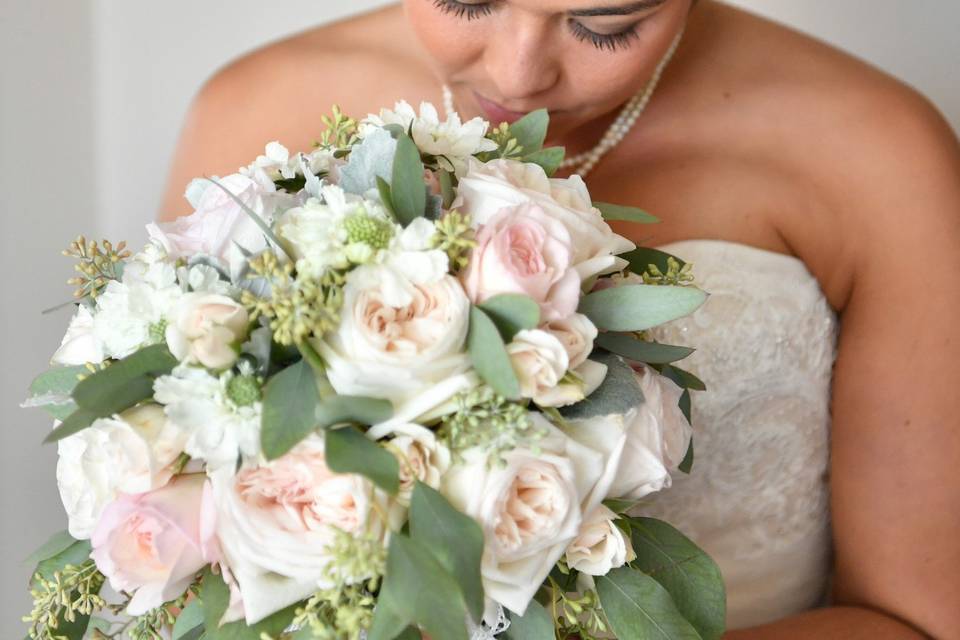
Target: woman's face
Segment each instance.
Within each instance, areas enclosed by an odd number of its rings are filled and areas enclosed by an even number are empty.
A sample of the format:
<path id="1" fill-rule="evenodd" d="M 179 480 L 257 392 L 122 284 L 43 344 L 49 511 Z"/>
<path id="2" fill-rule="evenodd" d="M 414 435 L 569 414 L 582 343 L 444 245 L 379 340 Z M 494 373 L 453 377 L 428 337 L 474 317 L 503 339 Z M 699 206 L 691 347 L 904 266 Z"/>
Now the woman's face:
<path id="1" fill-rule="evenodd" d="M 436 72 L 452 89 L 458 110 L 465 116 L 481 115 L 492 122 L 511 121 L 532 109 L 547 108 L 551 113 L 551 137 L 559 137 L 581 125 L 612 111 L 644 87 L 685 22 L 693 0 L 404 0 L 406 13 L 415 32 L 433 60 Z"/>

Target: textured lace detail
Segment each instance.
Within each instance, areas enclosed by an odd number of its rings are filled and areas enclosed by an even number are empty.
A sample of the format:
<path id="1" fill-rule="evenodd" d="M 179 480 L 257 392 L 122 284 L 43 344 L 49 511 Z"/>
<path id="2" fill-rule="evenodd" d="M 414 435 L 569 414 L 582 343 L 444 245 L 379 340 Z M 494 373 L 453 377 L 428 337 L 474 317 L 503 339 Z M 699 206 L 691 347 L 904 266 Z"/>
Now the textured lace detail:
<path id="1" fill-rule="evenodd" d="M 728 619 L 731 629 L 763 623 L 815 606 L 822 598 L 829 571 L 830 544 L 828 498 L 829 406 L 831 373 L 835 354 L 837 321 L 815 279 L 797 258 L 725 241 L 695 240 L 674 243 L 663 248 L 692 263 L 699 284 L 711 294 L 706 304 L 693 315 L 657 329 L 653 336 L 661 342 L 693 346 L 699 350 L 681 364 L 704 380 L 710 391 L 695 395 L 693 414 L 695 460 L 692 475 L 677 474 L 672 488 L 642 504 L 636 513 L 661 518 L 680 528 L 712 555 L 721 567 L 728 588 Z"/>

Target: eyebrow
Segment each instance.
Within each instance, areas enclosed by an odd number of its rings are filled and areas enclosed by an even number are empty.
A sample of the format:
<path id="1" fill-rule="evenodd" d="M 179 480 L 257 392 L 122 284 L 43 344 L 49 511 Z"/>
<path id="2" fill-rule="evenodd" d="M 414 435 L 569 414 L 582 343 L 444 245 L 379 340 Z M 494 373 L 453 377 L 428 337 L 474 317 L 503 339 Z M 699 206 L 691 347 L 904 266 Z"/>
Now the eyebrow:
<path id="1" fill-rule="evenodd" d="M 573 10 L 568 12 L 569 15 L 579 17 L 608 16 L 613 16 L 630 15 L 645 10 L 660 6 L 666 2 L 666 0 L 639 0 L 626 5 Z"/>

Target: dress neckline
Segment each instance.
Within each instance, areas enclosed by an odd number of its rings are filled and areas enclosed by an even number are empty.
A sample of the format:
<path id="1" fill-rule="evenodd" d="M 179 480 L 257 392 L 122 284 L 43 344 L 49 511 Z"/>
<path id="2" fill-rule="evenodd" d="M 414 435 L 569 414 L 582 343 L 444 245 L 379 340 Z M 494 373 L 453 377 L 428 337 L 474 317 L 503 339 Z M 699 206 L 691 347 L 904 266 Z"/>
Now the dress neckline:
<path id="1" fill-rule="evenodd" d="M 771 250 L 744 243 L 719 239 L 699 238 L 692 238 L 667 243 L 660 245 L 656 245 L 654 248 L 670 252 L 668 249 L 687 244 L 696 244 L 713 245 L 717 247 L 725 247 L 738 249 L 753 253 L 757 255 L 765 255 L 773 258 L 795 263 L 802 267 L 809 272 L 806 263 L 801 259 L 794 255 Z"/>

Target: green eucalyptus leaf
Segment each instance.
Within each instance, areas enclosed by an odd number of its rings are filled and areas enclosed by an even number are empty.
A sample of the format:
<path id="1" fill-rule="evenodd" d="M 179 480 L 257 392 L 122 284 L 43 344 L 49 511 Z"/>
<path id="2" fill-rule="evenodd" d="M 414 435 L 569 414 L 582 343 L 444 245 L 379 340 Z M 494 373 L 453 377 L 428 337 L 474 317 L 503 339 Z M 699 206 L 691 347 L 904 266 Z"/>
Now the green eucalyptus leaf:
<path id="1" fill-rule="evenodd" d="M 698 391 L 705 391 L 707 387 L 703 381 L 693 374 L 687 371 L 670 364 L 660 367 L 661 374 L 669 378 L 682 388 Z"/>
<path id="2" fill-rule="evenodd" d="M 261 423 L 261 446 L 266 459 L 272 460 L 282 456 L 317 428 L 317 408 L 320 400 L 313 367 L 304 359 L 284 369 L 269 379 L 263 389 L 263 401 Z"/>
<path id="3" fill-rule="evenodd" d="M 78 566 L 89 560 L 92 547 L 89 540 L 75 541 L 75 542 L 59 552 L 39 562 L 35 569 L 34 574 L 39 575 L 45 579 L 52 580 L 55 573 L 62 570 L 68 565 Z"/>
<path id="4" fill-rule="evenodd" d="M 107 417 L 130 408 L 140 402 L 153 397 L 153 386 L 154 378 L 150 376 L 141 376 L 128 381 L 123 387 L 116 390 L 113 396 L 102 399 L 100 406 L 96 409 L 90 409 L 83 407 L 79 407 L 74 411 L 60 424 L 46 435 L 43 443 L 49 443 L 57 441 L 79 432 L 88 427 L 97 419 Z"/>
<path id="5" fill-rule="evenodd" d="M 78 408 L 71 396 L 72 392 L 79 382 L 78 376 L 82 374 L 89 374 L 89 370 L 83 366 L 56 366 L 34 378 L 29 388 L 30 395 L 24 406 L 41 407 L 56 419 L 63 420 Z"/>
<path id="6" fill-rule="evenodd" d="M 186 605 L 177 617 L 172 632 L 172 640 L 187 640 L 190 638 L 199 638 L 204 630 L 204 612 L 202 604 L 199 599 L 194 599 Z"/>
<path id="7" fill-rule="evenodd" d="M 390 184 L 380 176 L 376 176 L 377 188 L 383 205 L 390 215 L 395 218 L 397 217 L 393 204 L 393 199 Z"/>
<path id="8" fill-rule="evenodd" d="M 696 630 L 681 614 L 667 590 L 651 577 L 627 566 L 610 571 L 607 575 L 596 578 L 596 587 L 604 613 L 615 635 L 618 640 L 702 640 Z"/>
<path id="9" fill-rule="evenodd" d="M 692 470 L 694 462 L 694 445 L 692 437 L 691 439 L 688 448 L 684 458 L 678 467 L 678 470 L 689 475 Z"/>
<path id="10" fill-rule="evenodd" d="M 704 640 L 714 640 L 721 637 L 725 629 L 726 601 L 724 582 L 718 566 L 709 556 L 681 533 L 667 523 L 651 518 L 629 518 L 632 543 L 637 556 L 631 564 L 649 575 L 669 593 L 677 609 L 698 632 Z"/>
<path id="11" fill-rule="evenodd" d="M 397 458 L 384 448 L 369 439 L 355 427 L 327 428 L 325 435 L 325 457 L 327 465 L 332 471 L 339 473 L 355 473 L 363 475 L 392 495 L 396 494 L 399 486 L 399 464 Z"/>
<path id="12" fill-rule="evenodd" d="M 616 513 L 623 514 L 627 512 L 641 503 L 641 501 L 637 500 L 618 498 L 608 498 L 603 500 L 603 504 Z"/>
<path id="13" fill-rule="evenodd" d="M 598 209 L 605 220 L 612 221 L 624 221 L 647 224 L 660 222 L 658 218 L 638 208 L 607 203 L 601 202 L 594 202 L 592 205 Z"/>
<path id="14" fill-rule="evenodd" d="M 54 534 L 28 557 L 23 562 L 29 566 L 35 566 L 42 561 L 46 560 L 55 556 L 66 550 L 78 541 L 71 536 L 68 531 L 64 530 Z"/>
<path id="15" fill-rule="evenodd" d="M 631 271 L 639 275 L 649 270 L 651 264 L 655 266 L 663 273 L 667 273 L 669 269 L 668 259 L 672 257 L 677 261 L 678 265 L 682 268 L 686 263 L 682 260 L 671 254 L 657 249 L 646 247 L 639 247 L 631 251 L 620 255 L 627 260 Z"/>
<path id="16" fill-rule="evenodd" d="M 501 336 L 493 320 L 480 307 L 472 306 L 470 312 L 470 324 L 468 336 L 468 351 L 473 365 L 479 376 L 499 394 L 506 398 L 515 399 L 520 397 L 520 385 Z"/>
<path id="17" fill-rule="evenodd" d="M 687 347 L 669 345 L 641 340 L 631 335 L 611 333 L 605 333 L 599 335 L 595 340 L 595 345 L 628 359 L 639 362 L 651 364 L 663 364 L 670 363 L 684 359 L 693 353 L 695 349 Z"/>
<path id="18" fill-rule="evenodd" d="M 607 366 L 607 373 L 602 383 L 595 391 L 582 401 L 560 409 L 561 416 L 569 420 L 580 420 L 603 416 L 622 415 L 644 403 L 644 396 L 632 368 L 617 355 L 600 351 L 591 354 L 591 359 Z"/>
<path id="19" fill-rule="evenodd" d="M 390 536 L 386 571 L 368 640 L 392 640 L 402 633 L 410 624 L 416 624 L 435 640 L 467 640 L 466 620 L 467 611 L 461 590 L 455 579 L 444 567 L 425 544 L 399 533 Z"/>
<path id="20" fill-rule="evenodd" d="M 502 294 L 491 297 L 478 305 L 496 325 L 504 342 L 509 343 L 519 331 L 536 328 L 540 320 L 540 312 L 539 305 L 527 296 L 519 294 Z"/>
<path id="21" fill-rule="evenodd" d="M 412 538 L 425 545 L 458 582 L 469 610 L 475 621 L 479 622 L 484 610 L 484 597 L 480 567 L 483 550 L 483 532 L 475 521 L 455 508 L 437 491 L 418 481 L 412 495 L 410 507 L 410 533 Z"/>
<path id="22" fill-rule="evenodd" d="M 209 567 L 203 573 L 199 599 L 203 612 L 203 623 L 206 630 L 203 640 L 261 640 L 264 633 L 276 638 L 287 628 L 294 617 L 297 605 L 292 605 L 249 627 L 243 620 L 219 626 L 219 623 L 229 603 L 229 588 L 219 574 L 213 574 Z"/>
<path id="23" fill-rule="evenodd" d="M 449 208 L 455 199 L 456 195 L 455 186 L 456 178 L 451 172 L 441 169 L 438 174 L 442 197 L 442 204 L 444 208 Z"/>
<path id="24" fill-rule="evenodd" d="M 560 167 L 565 155 L 565 147 L 549 147 L 526 155 L 521 159 L 525 162 L 537 164 L 542 167 L 547 175 L 552 177 Z"/>
<path id="25" fill-rule="evenodd" d="M 392 404 L 388 400 L 359 396 L 336 395 L 324 398 L 317 407 L 316 416 L 316 422 L 317 428 L 326 428 L 337 425 L 351 423 L 366 425 L 371 425 L 386 421 L 392 416 L 393 410 Z"/>
<path id="26" fill-rule="evenodd" d="M 113 396 L 124 391 L 129 384 L 139 379 L 155 377 L 169 373 L 178 363 L 177 359 L 170 353 L 165 344 L 157 344 L 143 348 L 78 382 L 72 392 L 72 396 L 78 406 L 96 411 L 106 406 L 114 406 Z"/>
<path id="27" fill-rule="evenodd" d="M 522 146 L 523 153 L 528 156 L 541 150 L 545 139 L 549 123 L 549 117 L 547 109 L 538 109 L 527 114 L 509 126 L 510 135 Z"/>
<path id="28" fill-rule="evenodd" d="M 423 175 L 424 169 L 419 150 L 414 142 L 408 135 L 404 134 L 397 139 L 397 147 L 392 170 L 391 190 L 393 206 L 398 220 L 402 225 L 406 226 L 415 219 L 424 215 L 426 208 L 426 195 Z"/>
<path id="29" fill-rule="evenodd" d="M 707 297 L 703 291 L 695 287 L 683 286 L 637 285 L 624 285 L 593 292 L 581 299 L 579 311 L 590 318 L 599 329 L 606 331 L 639 331 L 651 328 L 690 314 L 703 304 Z"/>
<path id="30" fill-rule="evenodd" d="M 537 600 L 531 600 L 522 616 L 509 612 L 510 625 L 504 633 L 504 637 L 508 640 L 555 640 L 554 622 L 551 615 Z"/>

